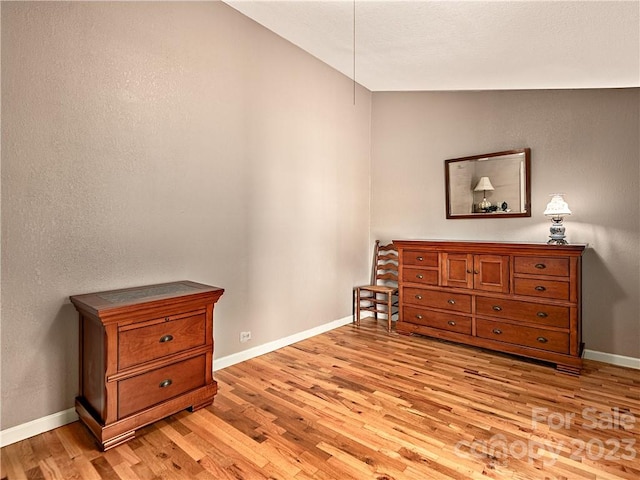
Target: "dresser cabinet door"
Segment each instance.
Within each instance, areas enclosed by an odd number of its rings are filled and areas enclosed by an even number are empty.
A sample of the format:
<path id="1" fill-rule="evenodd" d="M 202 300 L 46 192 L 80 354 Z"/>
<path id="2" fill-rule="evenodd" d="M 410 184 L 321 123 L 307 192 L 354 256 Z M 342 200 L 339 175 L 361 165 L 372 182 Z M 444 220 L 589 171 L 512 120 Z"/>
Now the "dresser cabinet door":
<path id="1" fill-rule="evenodd" d="M 509 256 L 494 255 L 443 253 L 442 286 L 463 288 L 505 293 L 509 293 Z"/>
<path id="2" fill-rule="evenodd" d="M 473 254 L 442 253 L 443 260 L 442 265 L 442 286 L 464 288 L 469 289 L 473 288 Z"/>
<path id="3" fill-rule="evenodd" d="M 509 256 L 489 255 L 474 255 L 474 289 L 479 290 L 505 293 L 509 293 Z"/>

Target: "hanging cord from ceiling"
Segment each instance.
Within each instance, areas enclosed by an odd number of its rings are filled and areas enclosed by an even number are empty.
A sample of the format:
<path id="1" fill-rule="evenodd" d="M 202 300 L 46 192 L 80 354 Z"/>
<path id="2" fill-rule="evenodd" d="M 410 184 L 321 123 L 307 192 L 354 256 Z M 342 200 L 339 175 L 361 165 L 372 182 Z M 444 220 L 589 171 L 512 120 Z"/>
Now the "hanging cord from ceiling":
<path id="1" fill-rule="evenodd" d="M 356 106 L 356 0 L 353 0 L 353 105 Z"/>

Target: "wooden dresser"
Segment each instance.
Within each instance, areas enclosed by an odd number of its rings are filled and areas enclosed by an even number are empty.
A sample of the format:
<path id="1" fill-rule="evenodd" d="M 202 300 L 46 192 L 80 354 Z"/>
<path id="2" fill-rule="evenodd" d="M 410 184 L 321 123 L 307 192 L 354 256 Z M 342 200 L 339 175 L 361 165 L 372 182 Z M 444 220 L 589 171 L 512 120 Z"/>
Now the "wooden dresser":
<path id="1" fill-rule="evenodd" d="M 581 311 L 581 259 L 586 245 L 557 245 L 514 243 L 396 240 L 399 256 L 399 291 L 400 313 L 396 328 L 399 333 L 425 335 L 554 363 L 558 370 L 579 375 L 582 366 Z"/>
<path id="2" fill-rule="evenodd" d="M 82 422 L 89 428 L 104 450 L 114 447 L 134 437 L 135 430 L 186 408 L 194 410 L 211 404 L 217 391 L 217 385 L 212 376 L 213 342 L 213 315 L 214 305 L 223 293 L 223 289 L 187 281 L 169 283 L 73 296 L 69 298 L 80 314 L 80 392 L 76 400 L 76 410 Z"/>

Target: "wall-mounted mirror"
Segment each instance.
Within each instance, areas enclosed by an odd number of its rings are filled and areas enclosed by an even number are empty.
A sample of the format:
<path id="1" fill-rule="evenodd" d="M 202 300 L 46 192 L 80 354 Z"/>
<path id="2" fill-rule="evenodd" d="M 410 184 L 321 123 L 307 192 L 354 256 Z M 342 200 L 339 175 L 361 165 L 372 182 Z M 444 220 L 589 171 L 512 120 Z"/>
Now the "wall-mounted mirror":
<path id="1" fill-rule="evenodd" d="M 445 160 L 446 206 L 446 215 L 447 219 L 470 218 L 496 218 L 531 217 L 530 200 L 530 148 L 515 150 L 478 155 L 461 158 Z"/>

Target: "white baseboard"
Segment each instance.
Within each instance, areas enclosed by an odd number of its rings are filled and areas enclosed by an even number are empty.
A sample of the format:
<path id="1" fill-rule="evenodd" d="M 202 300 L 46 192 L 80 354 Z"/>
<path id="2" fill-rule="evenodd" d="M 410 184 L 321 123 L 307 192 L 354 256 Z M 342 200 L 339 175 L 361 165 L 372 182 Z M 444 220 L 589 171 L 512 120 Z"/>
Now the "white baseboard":
<path id="1" fill-rule="evenodd" d="M 347 324 L 352 323 L 352 316 L 349 316 L 299 333 L 261 345 L 230 355 L 218 359 L 214 359 L 213 366 L 214 371 L 226 368 L 227 367 L 276 350 L 331 330 Z"/>
<path id="2" fill-rule="evenodd" d="M 278 340 L 218 359 L 214 359 L 214 371 L 236 364 L 267 353 L 339 327 L 352 322 L 353 317 L 349 316 Z M 75 409 L 70 409 L 49 415 L 35 420 L 0 431 L 0 448 L 73 422 L 78 419 Z"/>
<path id="3" fill-rule="evenodd" d="M 353 322 L 352 317 L 349 316 L 305 331 L 233 354 L 214 360 L 214 371 L 219 370 L 250 359 L 276 350 Z M 0 448 L 73 422 L 79 418 L 72 407 L 71 409 L 60 412 L 0 431 Z M 585 350 L 584 358 L 630 368 L 640 369 L 640 359 L 636 358 L 589 350 Z"/>
<path id="4" fill-rule="evenodd" d="M 36 419 L 32 421 L 19 425 L 0 431 L 0 448 L 31 437 L 76 421 L 78 418 L 74 408 Z"/>
<path id="5" fill-rule="evenodd" d="M 615 365 L 637 369 L 640 369 L 640 358 L 637 358 L 590 350 L 584 350 L 584 358 L 586 359 L 598 361 Z"/>

